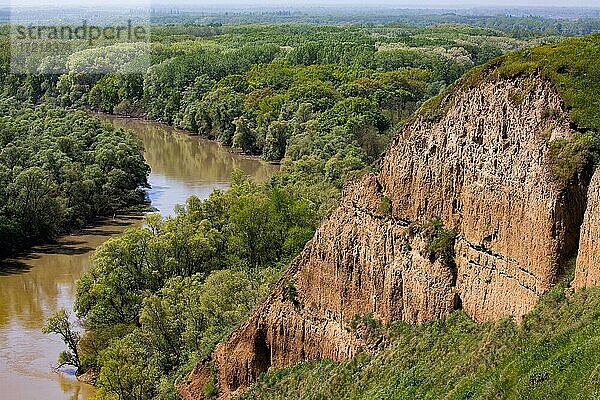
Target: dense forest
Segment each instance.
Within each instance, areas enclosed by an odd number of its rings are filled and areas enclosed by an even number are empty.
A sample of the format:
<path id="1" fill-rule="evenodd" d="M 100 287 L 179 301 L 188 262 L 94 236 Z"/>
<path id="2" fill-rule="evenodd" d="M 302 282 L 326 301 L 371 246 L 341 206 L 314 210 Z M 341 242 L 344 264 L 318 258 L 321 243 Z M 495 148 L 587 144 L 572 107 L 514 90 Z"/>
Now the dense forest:
<path id="1" fill-rule="evenodd" d="M 49 105 L 33 106 L 20 103 L 12 99 L 1 99 L 0 107 L 0 257 L 5 257 L 32 245 L 53 238 L 57 235 L 82 226 L 100 216 L 111 215 L 118 210 L 142 204 L 145 196 L 143 191 L 149 169 L 144 161 L 140 144 L 132 133 L 110 128 L 84 112 L 71 112 Z"/>
<path id="2" fill-rule="evenodd" d="M 158 25 L 152 25 L 151 64 L 144 73 L 128 73 L 144 48 L 138 43 L 110 44 L 76 52 L 65 58 L 50 57 L 39 65 L 43 72 L 46 64 L 63 63 L 69 73 L 12 75 L 7 72 L 10 60 L 7 50 L 0 56 L 4 79 L 0 89 L 5 96 L 33 103 L 43 102 L 66 108 L 85 108 L 115 114 L 149 118 L 177 126 L 273 161 L 281 161 L 284 173 L 276 178 L 286 189 L 310 199 L 323 215 L 332 207 L 345 180 L 370 167 L 379 158 L 396 127 L 427 99 L 435 95 L 471 68 L 509 51 L 562 40 L 560 36 L 530 35 L 521 39 L 497 29 L 481 28 L 464 25 L 438 25 L 423 27 L 397 25 L 371 25 L 323 26 L 304 24 L 276 25 Z M 102 74 L 91 73 L 97 65 L 114 65 L 114 73 Z M 131 60 L 122 54 L 132 54 Z"/>
<path id="3" fill-rule="evenodd" d="M 128 230 L 121 237 L 110 240 L 97 251 L 93 269 L 78 281 L 76 307 L 77 317 L 84 318 L 87 332 L 79 344 L 79 358 L 76 365 L 83 370 L 99 370 L 98 384 L 105 395 L 117 394 L 127 399 L 130 393 L 143 393 L 143 398 L 151 398 L 159 393 L 163 399 L 174 395 L 172 380 L 179 376 L 178 369 L 192 367 L 199 357 L 206 357 L 218 341 L 244 317 L 265 294 L 284 266 L 298 253 L 313 234 L 317 220 L 315 211 L 310 203 L 280 189 L 256 186 L 238 174 L 227 192 L 215 191 L 205 202 L 193 197 L 179 209 L 175 217 L 164 219 L 155 213 L 147 218 L 147 227 Z M 75 359 L 74 352 L 64 359 Z"/>
<path id="4" fill-rule="evenodd" d="M 97 249 L 92 269 L 78 281 L 75 313 L 86 329 L 84 334 L 76 332 L 66 311 L 50 319 L 44 331 L 62 334 L 69 348 L 59 360 L 95 377 L 99 399 L 177 399 L 174 384 L 242 320 L 312 236 L 317 225 L 335 205 L 346 180 L 375 168 L 393 133 L 428 99 L 438 94 L 470 69 L 507 52 L 564 39 L 557 35 L 597 29 L 597 20 L 561 24 L 545 19 L 489 19 L 474 26 L 459 25 L 407 26 L 398 24 L 329 26 L 305 25 L 157 25 L 152 28 L 151 65 L 143 74 L 127 74 L 127 61 L 116 60 L 114 73 L 96 75 L 86 68 L 99 63 L 111 63 L 110 56 L 126 48 L 137 53 L 136 44 L 110 44 L 74 53 L 65 60 L 69 73 L 10 75 L 6 35 L 3 39 L 0 74 L 2 101 L 0 171 L 1 187 L 0 232 L 9 250 L 46 238 L 142 201 L 148 172 L 133 134 L 109 128 L 77 108 L 148 118 L 174 125 L 272 161 L 280 161 L 283 169 L 266 183 L 259 186 L 236 174 L 229 191 L 216 191 L 205 201 L 192 197 L 169 219 L 150 213 L 144 227 L 130 229 Z M 271 374 L 251 393 L 269 399 L 271 389 L 283 397 L 297 370 L 281 371 L 282 383 L 273 383 Z M 304 366 L 302 371 L 340 368 L 339 379 L 355 379 L 346 369 L 354 366 L 323 363 Z M 446 322 L 415 329 L 433 336 Z M 216 394 L 215 385 L 205 387 L 207 398 Z M 466 22 L 441 16 L 437 22 Z M 460 315 L 448 322 L 463 325 Z M 30 194 L 39 196 L 29 205 Z M 506 22 L 509 32 L 500 30 Z"/>

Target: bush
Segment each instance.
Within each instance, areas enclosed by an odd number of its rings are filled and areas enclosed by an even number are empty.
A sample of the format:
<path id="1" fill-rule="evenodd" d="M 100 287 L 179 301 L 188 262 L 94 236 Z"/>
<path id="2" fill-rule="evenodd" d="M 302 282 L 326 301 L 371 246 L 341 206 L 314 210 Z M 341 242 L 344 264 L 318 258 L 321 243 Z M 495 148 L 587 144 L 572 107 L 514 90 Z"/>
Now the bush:
<path id="1" fill-rule="evenodd" d="M 434 218 L 420 228 L 420 232 L 428 239 L 427 249 L 429 256 L 432 260 L 442 258 L 447 265 L 454 265 L 454 246 L 457 234 L 454 230 L 445 229 L 442 222 L 439 218 Z"/>

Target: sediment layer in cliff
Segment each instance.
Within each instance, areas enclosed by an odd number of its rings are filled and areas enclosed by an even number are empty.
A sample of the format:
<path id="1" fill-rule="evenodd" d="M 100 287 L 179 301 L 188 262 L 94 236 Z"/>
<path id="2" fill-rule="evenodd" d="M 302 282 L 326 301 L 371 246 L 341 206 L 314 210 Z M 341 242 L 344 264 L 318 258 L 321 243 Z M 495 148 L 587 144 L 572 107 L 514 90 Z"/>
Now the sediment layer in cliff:
<path id="1" fill-rule="evenodd" d="M 584 288 L 600 285 L 600 168 L 598 168 L 593 176 L 588 193 L 588 201 L 583 224 L 581 228 L 581 236 L 578 256 L 577 260 L 575 278 L 572 285 L 576 288 Z"/>
<path id="2" fill-rule="evenodd" d="M 271 368 L 280 368 L 306 360 L 324 358 L 335 360 L 349 360 L 360 348 L 367 349 L 377 345 L 372 338 L 361 335 L 360 329 L 352 328 L 352 320 L 368 314 L 385 322 L 403 320 L 413 323 L 439 318 L 454 310 L 456 298 L 453 289 L 456 279 L 455 272 L 442 258 L 433 256 L 427 248 L 428 234 L 402 220 L 386 217 L 380 209 L 383 199 L 376 175 L 370 175 L 346 188 L 341 205 L 317 231 L 314 237 L 286 272 L 273 292 L 253 312 L 248 320 L 214 351 L 211 361 L 216 368 L 221 396 L 227 397 L 254 382 L 260 374 Z M 201 398 L 208 364 L 198 366 L 191 376 L 191 384 L 181 388 L 185 399 Z"/>
<path id="3" fill-rule="evenodd" d="M 551 82 L 535 75 L 512 79 L 501 79 L 459 89 L 438 106 L 446 111 L 433 120 L 423 114 L 419 115 L 397 135 L 383 160 L 379 174 L 367 176 L 347 186 L 340 205 L 323 224 L 268 297 L 252 313 L 248 320 L 217 347 L 210 360 L 198 366 L 190 377 L 191 384 L 180 386 L 184 399 L 199 399 L 210 368 L 215 371 L 221 397 L 227 398 L 254 382 L 262 372 L 317 358 L 345 360 L 374 344 L 352 328 L 351 321 L 358 316 L 369 314 L 385 323 L 399 320 L 414 323 L 440 318 L 461 307 L 478 322 L 507 316 L 520 319 L 561 276 L 565 262 L 577 252 L 580 227 L 585 210 L 589 176 L 582 170 L 566 182 L 557 179 L 549 143 L 559 139 L 570 140 L 574 132 L 564 104 Z M 432 253 L 431 233 L 418 227 L 438 218 L 446 228 L 456 233 L 452 260 Z"/>
<path id="4" fill-rule="evenodd" d="M 439 121 L 417 120 L 396 138 L 382 165 L 380 177 L 384 192 L 391 198 L 393 216 L 410 221 L 421 221 L 437 217 L 458 233 L 455 258 L 458 269 L 457 290 L 465 311 L 477 321 L 493 320 L 508 315 L 519 318 L 532 309 L 541 295 L 557 281 L 564 265 L 577 251 L 579 232 L 584 210 L 588 177 L 583 173 L 574 177 L 567 183 L 561 182 L 554 171 L 550 143 L 557 140 L 569 140 L 574 133 L 560 97 L 549 82 L 535 75 L 523 78 L 485 82 L 454 94 L 452 104 Z"/>

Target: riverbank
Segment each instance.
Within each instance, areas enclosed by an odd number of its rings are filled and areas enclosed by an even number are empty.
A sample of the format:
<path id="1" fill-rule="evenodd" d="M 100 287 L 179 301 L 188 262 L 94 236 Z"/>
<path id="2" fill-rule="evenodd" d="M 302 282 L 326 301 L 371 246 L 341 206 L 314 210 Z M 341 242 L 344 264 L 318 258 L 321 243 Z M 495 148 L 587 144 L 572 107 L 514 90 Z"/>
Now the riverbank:
<path id="1" fill-rule="evenodd" d="M 95 391 L 92 387 L 77 380 L 74 376 L 54 371 L 58 355 L 64 348 L 62 341 L 56 336 L 42 334 L 41 329 L 47 318 L 60 309 L 72 310 L 75 296 L 77 279 L 91 267 L 93 251 L 108 239 L 120 234 L 127 228 L 141 225 L 144 217 L 138 216 L 106 218 L 73 234 L 64 235 L 56 239 L 55 243 L 36 246 L 27 254 L 10 260 L 11 269 L 3 268 L 0 274 L 0 365 L 0 385 L 8 398 L 23 399 L 43 399 L 56 400 L 70 398 L 83 400 L 92 396 Z"/>
<path id="2" fill-rule="evenodd" d="M 250 159 L 258 160 L 273 165 L 281 166 L 281 160 L 264 160 L 260 154 L 249 154 L 241 150 L 241 149 L 226 145 L 216 139 L 204 134 L 192 132 L 165 122 L 141 116 L 137 116 L 122 114 L 113 114 L 87 109 L 89 111 L 93 114 L 102 118 L 109 119 L 113 118 L 116 119 L 123 119 L 142 122 L 143 123 L 150 123 L 160 125 L 172 129 L 176 132 L 192 137 L 197 137 L 216 143 L 231 154 Z"/>
<path id="3" fill-rule="evenodd" d="M 59 354 L 65 346 L 57 336 L 41 334 L 41 330 L 47 318 L 60 309 L 72 310 L 75 297 L 77 279 L 90 268 L 94 250 L 107 240 L 121 234 L 125 229 L 143 224 L 143 209 L 136 215 L 109 217 L 101 218 L 93 224 L 59 237 L 55 242 L 38 246 L 8 263 L 2 263 L 3 269 L 0 274 L 0 385 L 6 398 L 40 400 L 86 400 L 94 394 L 93 387 L 78 381 L 72 376 L 53 372 Z M 148 121 L 143 123 L 124 118 L 113 118 L 112 123 L 135 131 L 142 142 L 146 161 L 150 166 L 148 198 L 154 210 L 166 215 L 173 215 L 176 204 L 183 204 L 191 194 L 206 199 L 215 188 L 227 190 L 233 169 L 240 169 L 257 181 L 264 181 L 275 171 L 275 167 L 257 159 L 234 155 L 215 142 L 192 136 L 175 134 L 172 128 Z"/>
<path id="4" fill-rule="evenodd" d="M 32 254 L 43 253 L 61 245 L 66 238 L 84 235 L 88 232 L 102 227 L 108 225 L 112 221 L 143 219 L 146 213 L 157 211 L 149 204 L 136 210 L 119 212 L 113 217 L 105 215 L 99 217 L 83 226 L 72 229 L 44 242 L 35 244 L 28 249 L 24 249 L 6 258 L 0 258 L 0 274 L 12 273 L 9 266 L 17 266 L 23 260 L 29 259 Z"/>

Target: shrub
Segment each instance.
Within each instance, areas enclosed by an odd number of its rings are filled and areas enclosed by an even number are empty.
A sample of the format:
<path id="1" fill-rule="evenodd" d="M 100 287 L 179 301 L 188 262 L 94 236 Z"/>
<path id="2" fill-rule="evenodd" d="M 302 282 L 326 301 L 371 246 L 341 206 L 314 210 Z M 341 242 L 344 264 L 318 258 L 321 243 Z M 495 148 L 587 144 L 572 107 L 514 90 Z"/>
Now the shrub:
<path id="1" fill-rule="evenodd" d="M 427 249 L 429 256 L 432 260 L 442 258 L 447 265 L 454 265 L 454 246 L 457 233 L 453 230 L 445 229 L 442 222 L 439 218 L 434 218 L 422 226 L 420 230 L 423 235 L 428 238 Z"/>
<path id="2" fill-rule="evenodd" d="M 381 199 L 380 202 L 380 212 L 386 217 L 390 217 L 392 212 L 392 206 L 391 201 L 389 197 L 384 195 Z"/>
<path id="3" fill-rule="evenodd" d="M 593 133 L 589 132 L 585 134 L 577 133 L 569 140 L 563 139 L 556 139 L 549 143 L 549 154 L 550 170 L 559 184 L 566 185 L 579 173 L 597 157 L 598 148 L 596 142 L 599 140 Z"/>

